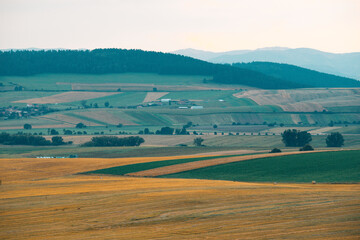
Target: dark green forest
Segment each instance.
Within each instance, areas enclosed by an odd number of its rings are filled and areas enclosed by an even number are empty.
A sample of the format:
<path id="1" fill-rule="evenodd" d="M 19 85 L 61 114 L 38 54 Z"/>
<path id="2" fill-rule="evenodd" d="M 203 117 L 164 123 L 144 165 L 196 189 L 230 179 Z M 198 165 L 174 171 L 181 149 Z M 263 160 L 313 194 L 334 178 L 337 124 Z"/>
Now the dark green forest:
<path id="1" fill-rule="evenodd" d="M 278 79 L 287 80 L 297 83 L 311 86 L 316 87 L 360 87 L 360 81 L 334 75 L 323 73 L 300 67 L 292 65 L 268 62 L 253 62 L 249 63 L 236 63 L 232 64 L 232 66 L 255 71 L 260 72 L 266 75 L 271 76 Z"/>
<path id="2" fill-rule="evenodd" d="M 96 49 L 94 50 L 75 50 L 23 51 L 18 51 L 0 52 L 0 76 L 22 75 L 23 76 L 46 73 L 67 73 L 90 74 L 125 73 L 131 72 L 142 73 L 172 74 L 170 75 L 193 75 L 212 76 L 214 81 L 218 83 L 232 83 L 264 88 L 296 88 L 303 87 L 303 84 L 294 83 L 274 78 L 255 71 L 237 68 L 228 65 L 214 64 L 188 57 L 167 53 L 136 50 L 110 49 Z"/>
<path id="3" fill-rule="evenodd" d="M 301 82 L 298 77 L 293 81 L 293 74 L 284 73 L 280 70 L 281 74 L 273 74 L 271 68 L 269 71 L 261 70 L 261 67 L 252 69 L 243 67 L 220 64 L 214 64 L 184 56 L 167 53 L 138 50 L 112 49 L 96 49 L 94 50 L 68 50 L 16 51 L 0 52 L 0 76 L 26 76 L 38 74 L 49 73 L 96 74 L 123 73 L 152 73 L 172 75 L 191 75 L 212 76 L 214 82 L 225 84 L 238 84 L 267 89 L 282 89 L 308 87 L 329 87 L 327 84 L 328 74 L 322 78 L 319 84 L 312 81 Z M 358 86 L 357 81 L 340 77 L 336 77 L 333 85 L 337 87 Z M 342 84 L 343 79 L 347 80 L 346 84 Z"/>

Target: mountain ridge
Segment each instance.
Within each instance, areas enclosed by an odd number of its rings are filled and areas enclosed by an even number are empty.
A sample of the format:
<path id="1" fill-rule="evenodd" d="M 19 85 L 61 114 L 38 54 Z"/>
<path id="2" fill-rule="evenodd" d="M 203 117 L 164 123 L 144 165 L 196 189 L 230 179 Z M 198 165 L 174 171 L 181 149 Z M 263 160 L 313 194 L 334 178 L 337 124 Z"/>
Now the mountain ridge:
<path id="1" fill-rule="evenodd" d="M 192 49 L 184 49 L 171 52 L 173 53 L 183 55 L 215 63 L 228 63 L 230 64 L 240 62 L 244 62 L 246 63 L 256 61 L 282 63 L 294 65 L 312 70 L 356 79 L 360 81 L 360 52 L 342 53 L 331 53 L 309 48 L 293 48 L 272 47 L 268 48 L 262 48 L 254 50 L 238 50 L 223 52 L 215 52 Z"/>

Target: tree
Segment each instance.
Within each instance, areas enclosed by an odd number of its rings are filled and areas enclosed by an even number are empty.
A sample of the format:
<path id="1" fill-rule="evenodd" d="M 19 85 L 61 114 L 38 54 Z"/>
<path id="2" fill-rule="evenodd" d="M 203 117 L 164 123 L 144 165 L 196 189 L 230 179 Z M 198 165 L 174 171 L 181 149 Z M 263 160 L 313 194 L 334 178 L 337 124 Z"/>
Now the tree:
<path id="1" fill-rule="evenodd" d="M 76 123 L 76 128 L 86 128 L 86 125 L 82 123 L 78 123 L 77 125 Z"/>
<path id="2" fill-rule="evenodd" d="M 56 136 L 52 137 L 52 145 L 62 145 L 67 144 L 62 140 L 64 139 L 60 136 Z"/>
<path id="3" fill-rule="evenodd" d="M 122 123 L 119 123 L 116 127 L 120 128 L 124 126 L 123 125 Z"/>
<path id="4" fill-rule="evenodd" d="M 110 104 L 107 100 L 104 104 L 105 107 L 109 107 Z"/>
<path id="5" fill-rule="evenodd" d="M 60 133 L 54 129 L 51 129 L 50 131 L 50 135 L 57 135 Z"/>
<path id="6" fill-rule="evenodd" d="M 188 135 L 189 133 L 184 126 L 182 129 L 176 129 L 175 132 L 176 135 Z"/>
<path id="7" fill-rule="evenodd" d="M 148 128 L 145 128 L 144 130 L 144 134 L 149 134 L 150 132 Z"/>
<path id="8" fill-rule="evenodd" d="M 32 129 L 32 125 L 31 125 L 27 123 L 25 124 L 24 124 L 23 128 L 26 129 Z"/>
<path id="9" fill-rule="evenodd" d="M 174 132 L 174 128 L 166 127 L 162 127 L 161 130 L 157 130 L 156 132 L 157 134 L 166 135 L 172 135 Z"/>
<path id="10" fill-rule="evenodd" d="M 344 145 L 344 139 L 341 133 L 337 132 L 334 132 L 327 136 L 326 141 L 327 147 L 340 147 Z"/>
<path id="11" fill-rule="evenodd" d="M 198 138 L 195 138 L 193 142 L 195 146 L 202 146 L 202 142 L 205 140 L 200 137 L 196 137 Z"/>
<path id="12" fill-rule="evenodd" d="M 286 129 L 282 134 L 282 140 L 285 144 L 286 146 L 290 147 L 294 147 L 303 146 L 307 144 L 312 141 L 312 139 L 311 134 L 310 134 L 305 131 L 301 131 L 294 129 Z"/>
<path id="13" fill-rule="evenodd" d="M 215 129 L 218 127 L 215 123 L 213 126 L 214 130 Z"/>

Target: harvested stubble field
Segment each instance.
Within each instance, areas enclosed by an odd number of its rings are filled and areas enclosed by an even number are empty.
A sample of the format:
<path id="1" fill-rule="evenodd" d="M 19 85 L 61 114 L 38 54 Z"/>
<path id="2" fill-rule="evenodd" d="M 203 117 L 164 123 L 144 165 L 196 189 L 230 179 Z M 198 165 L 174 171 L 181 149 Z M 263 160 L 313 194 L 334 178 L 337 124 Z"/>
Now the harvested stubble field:
<path id="1" fill-rule="evenodd" d="M 170 92 L 148 92 L 144 100 L 143 99 L 143 103 L 145 103 L 155 101 L 164 96 L 168 94 Z"/>
<path id="2" fill-rule="evenodd" d="M 267 105 L 271 104 L 280 106 L 285 111 L 294 111 L 305 112 L 322 111 L 329 106 L 333 107 L 336 106 L 359 106 L 360 94 L 360 89 L 356 88 L 352 89 L 331 89 L 311 89 L 291 90 L 251 90 L 234 94 L 235 97 L 242 98 L 248 98 L 260 105 Z"/>
<path id="3" fill-rule="evenodd" d="M 1 208 L 0 239 L 284 239 L 356 239 L 360 236 L 359 225 L 360 185 L 298 184 L 272 184 L 180 179 L 167 179 L 97 176 L 69 175 L 77 171 L 82 171 L 90 166 L 96 167 L 96 162 L 106 163 L 110 159 L 69 159 L 74 163 L 66 169 L 61 169 L 62 164 L 54 165 L 54 161 L 63 161 L 59 159 L 26 159 L 35 163 L 26 167 L 28 174 L 19 173 L 17 169 L 23 160 L 12 159 L 1 162 L 1 176 L 6 172 L 12 181 L 3 181 L 1 187 L 0 204 Z"/>

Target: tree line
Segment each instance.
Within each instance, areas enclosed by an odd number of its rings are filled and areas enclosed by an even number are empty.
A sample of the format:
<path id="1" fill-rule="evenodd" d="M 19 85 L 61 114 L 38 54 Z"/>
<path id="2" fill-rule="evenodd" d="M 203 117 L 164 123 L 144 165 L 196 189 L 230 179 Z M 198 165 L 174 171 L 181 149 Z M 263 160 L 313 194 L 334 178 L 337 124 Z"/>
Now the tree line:
<path id="1" fill-rule="evenodd" d="M 83 144 L 82 146 L 87 147 L 98 147 L 105 146 L 103 147 L 114 146 L 139 146 L 146 141 L 142 138 L 137 136 L 133 136 L 121 138 L 113 136 L 103 136 L 101 137 L 93 137 L 90 141 Z"/>
<path id="2" fill-rule="evenodd" d="M 3 132 L 0 135 L 0 144 L 9 145 L 22 145 L 43 146 L 49 146 L 51 145 L 56 146 L 68 144 L 72 144 L 72 142 L 64 142 L 63 138 L 60 136 L 55 136 L 50 140 L 45 139 L 43 136 L 33 135 L 29 133 L 23 133 L 11 134 Z"/>
<path id="3" fill-rule="evenodd" d="M 304 87 L 305 85 L 289 81 L 266 75 L 260 72 L 248 69 L 234 67 L 230 65 L 219 64 L 215 64 L 179 55 L 167 53 L 138 50 L 112 49 L 96 49 L 94 50 L 59 50 L 27 51 L 29 50 L 0 52 L 0 75 L 4 76 L 19 75 L 26 76 L 45 73 L 103 74 L 116 73 L 126 73 L 130 72 L 139 73 L 151 73 L 175 75 L 191 75 L 212 76 L 214 82 L 220 83 L 239 84 L 268 89 L 281 88 L 295 88 Z"/>

